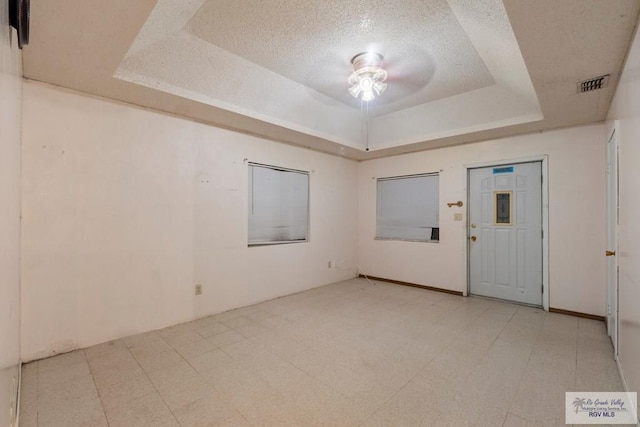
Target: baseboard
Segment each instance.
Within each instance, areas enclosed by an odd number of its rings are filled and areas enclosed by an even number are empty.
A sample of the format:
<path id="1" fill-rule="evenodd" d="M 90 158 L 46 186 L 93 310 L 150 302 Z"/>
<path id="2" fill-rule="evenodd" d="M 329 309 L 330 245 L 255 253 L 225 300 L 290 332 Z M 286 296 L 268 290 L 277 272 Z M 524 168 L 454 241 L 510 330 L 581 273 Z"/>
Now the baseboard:
<path id="1" fill-rule="evenodd" d="M 550 307 L 548 312 L 567 315 L 594 320 L 601 321 L 606 323 L 606 317 L 578 312 Z"/>
<path id="2" fill-rule="evenodd" d="M 359 277 L 368 279 L 374 281 L 381 281 L 400 285 L 418 288 L 428 290 L 450 294 L 459 296 L 463 296 L 463 292 L 434 287 L 430 286 L 422 285 L 391 279 L 383 278 L 360 274 Z"/>

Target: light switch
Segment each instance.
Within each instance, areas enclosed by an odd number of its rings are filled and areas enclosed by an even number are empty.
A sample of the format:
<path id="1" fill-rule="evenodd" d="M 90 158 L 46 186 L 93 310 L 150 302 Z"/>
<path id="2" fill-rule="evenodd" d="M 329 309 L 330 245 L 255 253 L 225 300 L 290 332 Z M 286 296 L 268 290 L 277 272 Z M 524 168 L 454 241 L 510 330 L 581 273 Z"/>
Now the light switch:
<path id="1" fill-rule="evenodd" d="M 454 221 L 462 221 L 463 219 L 463 214 L 461 213 L 454 213 Z"/>

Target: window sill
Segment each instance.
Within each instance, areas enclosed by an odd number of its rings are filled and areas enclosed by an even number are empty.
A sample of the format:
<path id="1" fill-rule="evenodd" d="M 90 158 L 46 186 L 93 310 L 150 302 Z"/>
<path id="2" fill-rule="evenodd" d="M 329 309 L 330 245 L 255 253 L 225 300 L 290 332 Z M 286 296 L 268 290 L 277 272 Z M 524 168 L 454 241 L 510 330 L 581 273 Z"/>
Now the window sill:
<path id="1" fill-rule="evenodd" d="M 308 239 L 306 240 L 283 241 L 271 242 L 256 242 L 248 243 L 248 247 L 261 247 L 266 246 L 283 245 L 301 243 L 308 243 L 309 241 Z"/>
<path id="2" fill-rule="evenodd" d="M 397 241 L 408 242 L 429 243 L 438 243 L 441 241 L 437 240 L 429 240 L 413 239 L 409 239 L 389 238 L 385 238 L 375 237 L 374 240 L 383 241 Z"/>

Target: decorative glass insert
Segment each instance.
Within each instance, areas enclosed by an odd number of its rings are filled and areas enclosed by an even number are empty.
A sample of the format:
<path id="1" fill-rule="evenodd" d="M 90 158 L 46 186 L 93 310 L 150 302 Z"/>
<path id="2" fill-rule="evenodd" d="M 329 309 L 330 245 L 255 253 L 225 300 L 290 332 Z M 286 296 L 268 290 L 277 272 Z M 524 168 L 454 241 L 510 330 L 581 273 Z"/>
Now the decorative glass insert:
<path id="1" fill-rule="evenodd" d="M 495 191 L 494 194 L 494 225 L 512 225 L 512 191 Z"/>

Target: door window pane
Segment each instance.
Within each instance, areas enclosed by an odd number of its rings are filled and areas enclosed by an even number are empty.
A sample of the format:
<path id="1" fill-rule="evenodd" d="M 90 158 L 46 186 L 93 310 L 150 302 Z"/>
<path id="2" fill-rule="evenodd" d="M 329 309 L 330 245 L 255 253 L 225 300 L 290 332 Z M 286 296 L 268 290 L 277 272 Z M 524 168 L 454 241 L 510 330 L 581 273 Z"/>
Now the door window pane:
<path id="1" fill-rule="evenodd" d="M 511 219 L 512 211 L 512 191 L 500 191 L 494 193 L 494 201 L 495 219 L 494 223 L 497 225 L 511 225 L 512 223 Z"/>

